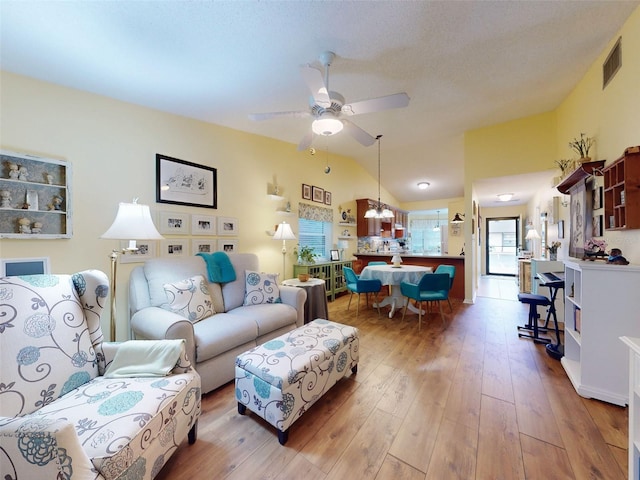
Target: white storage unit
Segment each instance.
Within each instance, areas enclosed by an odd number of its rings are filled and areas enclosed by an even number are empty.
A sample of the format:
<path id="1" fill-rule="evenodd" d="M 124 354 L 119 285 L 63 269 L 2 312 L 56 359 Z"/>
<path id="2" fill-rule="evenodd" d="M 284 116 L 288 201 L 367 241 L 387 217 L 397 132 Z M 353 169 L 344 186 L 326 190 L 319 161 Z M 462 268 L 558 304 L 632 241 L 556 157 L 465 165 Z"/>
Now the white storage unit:
<path id="1" fill-rule="evenodd" d="M 640 338 L 628 337 L 621 337 L 621 339 L 629 348 L 629 404 L 628 419 L 629 423 L 628 430 L 628 478 L 631 480 L 640 480 L 640 378 Z"/>
<path id="2" fill-rule="evenodd" d="M 586 398 L 593 398 L 623 406 L 629 402 L 628 367 L 627 351 L 621 347 L 619 337 L 623 336 L 640 337 L 640 268 L 629 265 L 609 265 L 601 261 L 594 262 L 570 259 L 565 262 L 565 354 L 561 362 L 577 393 Z"/>

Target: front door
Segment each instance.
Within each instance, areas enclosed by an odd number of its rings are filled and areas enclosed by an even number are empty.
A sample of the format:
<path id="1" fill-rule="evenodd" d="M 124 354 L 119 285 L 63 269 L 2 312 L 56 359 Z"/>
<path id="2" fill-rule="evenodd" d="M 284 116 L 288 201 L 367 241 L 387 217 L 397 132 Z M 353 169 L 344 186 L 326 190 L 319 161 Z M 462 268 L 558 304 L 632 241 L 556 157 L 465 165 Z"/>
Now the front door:
<path id="1" fill-rule="evenodd" d="M 487 219 L 486 256 L 486 272 L 490 275 L 503 275 L 516 276 L 518 271 L 517 258 L 518 232 L 518 217 L 509 217 L 507 218 L 497 218 Z"/>

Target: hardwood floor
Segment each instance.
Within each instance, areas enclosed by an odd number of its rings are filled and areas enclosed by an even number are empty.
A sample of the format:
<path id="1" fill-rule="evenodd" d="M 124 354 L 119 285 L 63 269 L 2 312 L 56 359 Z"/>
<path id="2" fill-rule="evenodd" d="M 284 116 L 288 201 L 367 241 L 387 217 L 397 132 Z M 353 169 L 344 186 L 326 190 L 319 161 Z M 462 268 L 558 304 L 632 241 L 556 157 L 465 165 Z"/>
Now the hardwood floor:
<path id="1" fill-rule="evenodd" d="M 627 479 L 627 409 L 577 396 L 559 362 L 548 357 L 543 346 L 517 336 L 516 325 L 526 323 L 527 309 L 508 294 L 494 299 L 496 288 L 486 287 L 481 290 L 491 297 L 478 297 L 474 306 L 454 302 L 453 314 L 445 304 L 447 326 L 444 330 L 438 314 L 431 314 L 418 333 L 417 316 L 408 314 L 403 323 L 399 311 L 392 320 L 362 303 L 358 319 L 353 304 L 347 313 L 348 294 L 329 304 L 330 319 L 360 328 L 360 360 L 358 373 L 342 379 L 291 427 L 288 444 L 280 446 L 275 429 L 254 414 L 238 415 L 232 382 L 204 396 L 197 443 L 189 446 L 185 440 L 157 478 L 162 480 L 213 479 L 407 479 L 416 480 L 477 479 L 481 480 L 542 479 Z"/>

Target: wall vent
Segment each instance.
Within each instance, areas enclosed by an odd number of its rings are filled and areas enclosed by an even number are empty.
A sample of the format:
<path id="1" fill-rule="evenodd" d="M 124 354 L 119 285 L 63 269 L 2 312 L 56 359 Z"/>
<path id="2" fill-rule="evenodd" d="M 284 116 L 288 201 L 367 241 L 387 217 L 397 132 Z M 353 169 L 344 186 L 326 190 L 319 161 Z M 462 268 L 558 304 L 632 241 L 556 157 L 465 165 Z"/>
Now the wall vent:
<path id="1" fill-rule="evenodd" d="M 615 75 L 621 67 L 622 62 L 621 47 L 621 37 L 620 37 L 607 57 L 603 65 L 603 89 L 605 88 Z"/>

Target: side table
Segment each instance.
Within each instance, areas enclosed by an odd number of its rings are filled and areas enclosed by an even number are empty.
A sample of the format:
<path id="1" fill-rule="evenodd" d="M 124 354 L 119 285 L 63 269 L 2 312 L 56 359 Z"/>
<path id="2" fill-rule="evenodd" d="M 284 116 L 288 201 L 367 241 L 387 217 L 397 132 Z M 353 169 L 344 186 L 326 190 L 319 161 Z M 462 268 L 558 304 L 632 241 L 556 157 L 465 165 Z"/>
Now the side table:
<path id="1" fill-rule="evenodd" d="M 324 279 L 310 278 L 307 282 L 302 282 L 296 278 L 283 280 L 282 284 L 284 285 L 297 287 L 306 289 L 307 299 L 304 308 L 304 320 L 305 324 L 309 323 L 317 318 L 329 320 L 328 315 L 328 305 Z"/>

